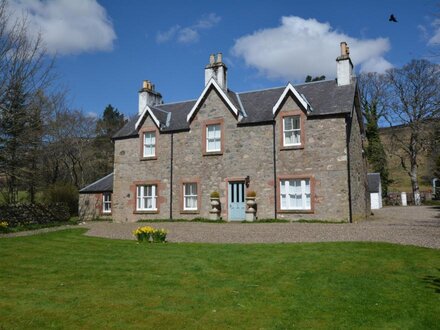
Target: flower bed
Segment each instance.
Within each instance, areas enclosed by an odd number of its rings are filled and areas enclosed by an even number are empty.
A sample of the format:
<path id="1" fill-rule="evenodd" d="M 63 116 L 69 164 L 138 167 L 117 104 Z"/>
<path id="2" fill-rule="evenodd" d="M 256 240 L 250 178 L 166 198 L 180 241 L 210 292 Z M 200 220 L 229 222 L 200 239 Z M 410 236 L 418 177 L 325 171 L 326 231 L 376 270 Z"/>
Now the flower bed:
<path id="1" fill-rule="evenodd" d="M 139 243 L 145 242 L 150 243 L 165 243 L 166 241 L 166 237 L 168 233 L 165 229 L 154 229 L 153 227 L 149 226 L 138 227 L 134 232 L 133 230 L 133 234 L 137 239 Z"/>

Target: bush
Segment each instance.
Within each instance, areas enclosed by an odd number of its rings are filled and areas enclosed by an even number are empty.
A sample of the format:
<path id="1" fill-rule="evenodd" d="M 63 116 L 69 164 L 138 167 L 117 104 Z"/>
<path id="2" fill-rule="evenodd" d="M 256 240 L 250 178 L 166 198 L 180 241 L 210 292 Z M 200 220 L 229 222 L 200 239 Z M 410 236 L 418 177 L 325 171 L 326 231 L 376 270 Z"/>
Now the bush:
<path id="1" fill-rule="evenodd" d="M 15 227 L 38 224 L 46 224 L 69 221 L 70 217 L 68 208 L 63 203 L 58 203 L 50 205 L 34 204 L 12 204 L 0 206 L 0 222 L 6 222 L 8 227 Z"/>
<path id="2" fill-rule="evenodd" d="M 43 198 L 46 204 L 55 204 L 62 203 L 67 205 L 70 215 L 70 216 L 74 216 L 78 215 L 78 205 L 79 195 L 78 191 L 76 187 L 70 184 L 56 184 L 51 186 L 45 191 L 44 190 Z"/>

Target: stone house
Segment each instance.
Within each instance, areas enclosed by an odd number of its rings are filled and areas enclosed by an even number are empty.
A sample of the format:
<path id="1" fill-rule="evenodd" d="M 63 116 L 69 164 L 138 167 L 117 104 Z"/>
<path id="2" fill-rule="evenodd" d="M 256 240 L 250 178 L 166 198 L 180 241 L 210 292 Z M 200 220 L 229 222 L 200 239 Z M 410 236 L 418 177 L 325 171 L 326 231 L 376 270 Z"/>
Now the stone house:
<path id="1" fill-rule="evenodd" d="M 210 193 L 216 191 L 220 194 L 221 217 L 226 220 L 243 220 L 245 216 L 245 196 L 247 191 L 256 191 L 257 218 L 310 219 L 356 221 L 364 220 L 370 212 L 366 160 L 363 150 L 363 126 L 356 80 L 353 75 L 353 66 L 346 43 L 341 43 L 341 54 L 337 59 L 337 79 L 275 88 L 237 93 L 229 89 L 227 83 L 227 69 L 220 54 L 210 56 L 209 64 L 205 68 L 205 86 L 197 100 L 163 104 L 161 95 L 149 81 L 145 81 L 139 93 L 139 113 L 123 127 L 113 138 L 115 146 L 114 171 L 112 175 L 111 216 L 115 222 L 132 222 L 142 219 L 191 219 L 197 217 L 209 218 Z M 80 209 L 85 207 L 86 198 L 82 195 L 88 195 L 88 205 L 102 205 L 103 197 L 92 185 L 81 190 Z"/>

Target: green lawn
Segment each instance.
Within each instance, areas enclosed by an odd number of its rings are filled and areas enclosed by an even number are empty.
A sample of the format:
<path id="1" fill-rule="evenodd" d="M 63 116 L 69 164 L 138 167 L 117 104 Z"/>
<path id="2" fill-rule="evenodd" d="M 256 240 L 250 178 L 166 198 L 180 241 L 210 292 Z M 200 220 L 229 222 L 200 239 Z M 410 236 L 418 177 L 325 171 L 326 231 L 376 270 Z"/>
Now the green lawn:
<path id="1" fill-rule="evenodd" d="M 138 244 L 134 241 L 113 240 L 85 237 L 81 228 L 28 237 L 0 239 L 0 329 L 71 328 L 91 329 L 102 328 L 219 329 L 234 328 L 267 329 L 303 328 L 364 329 L 435 329 L 440 325 L 440 250 L 376 243 L 332 243 L 253 245 L 189 244 Z"/>

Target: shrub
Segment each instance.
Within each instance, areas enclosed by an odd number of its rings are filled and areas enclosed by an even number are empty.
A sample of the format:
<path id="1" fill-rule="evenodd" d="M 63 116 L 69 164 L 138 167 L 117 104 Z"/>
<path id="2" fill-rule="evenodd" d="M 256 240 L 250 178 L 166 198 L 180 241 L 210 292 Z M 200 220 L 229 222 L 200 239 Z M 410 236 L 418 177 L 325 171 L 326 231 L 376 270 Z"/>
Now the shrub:
<path id="1" fill-rule="evenodd" d="M 211 193 L 210 196 L 212 198 L 219 198 L 220 196 L 218 192 L 216 191 L 215 191 Z"/>
<path id="2" fill-rule="evenodd" d="M 139 243 L 145 242 L 150 243 L 152 242 L 157 243 L 164 242 L 166 241 L 166 237 L 168 232 L 164 229 L 154 229 L 153 227 L 147 226 L 142 226 L 144 227 L 140 227 L 133 231 L 133 235 L 136 237 Z"/>
<path id="3" fill-rule="evenodd" d="M 55 204 L 62 203 L 67 205 L 71 217 L 72 216 L 78 215 L 78 202 L 79 196 L 78 191 L 76 187 L 70 184 L 56 184 L 51 186 L 44 192 L 43 197 L 45 203 L 50 204 Z"/>
<path id="4" fill-rule="evenodd" d="M 250 197 L 255 198 L 256 196 L 256 192 L 254 191 L 248 191 L 246 195 L 248 197 Z"/>

